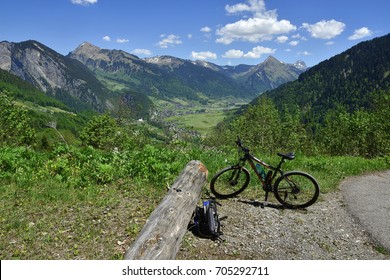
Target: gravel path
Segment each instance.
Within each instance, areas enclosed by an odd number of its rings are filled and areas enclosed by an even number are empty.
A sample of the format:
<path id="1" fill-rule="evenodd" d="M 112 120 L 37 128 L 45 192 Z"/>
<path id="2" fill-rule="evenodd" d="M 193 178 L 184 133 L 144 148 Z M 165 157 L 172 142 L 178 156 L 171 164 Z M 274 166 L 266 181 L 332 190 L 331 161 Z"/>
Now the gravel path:
<path id="1" fill-rule="evenodd" d="M 374 243 L 374 239 L 350 212 L 349 206 L 347 207 L 341 191 L 336 191 L 331 193 L 321 195 L 319 201 L 305 210 L 293 210 L 279 209 L 270 205 L 261 209 L 259 202 L 238 198 L 218 201 L 222 204 L 218 209 L 220 217 L 229 216 L 221 223 L 225 226 L 222 228 L 224 241 L 212 241 L 194 236 L 191 232 L 187 232 L 183 240 L 181 249 L 176 258 L 181 259 L 253 259 L 286 260 L 294 259 L 307 260 L 342 259 L 368 259 L 372 260 L 381 259 L 390 259 L 390 255 Z M 360 177 L 355 177 L 347 180 L 353 184 Z"/>

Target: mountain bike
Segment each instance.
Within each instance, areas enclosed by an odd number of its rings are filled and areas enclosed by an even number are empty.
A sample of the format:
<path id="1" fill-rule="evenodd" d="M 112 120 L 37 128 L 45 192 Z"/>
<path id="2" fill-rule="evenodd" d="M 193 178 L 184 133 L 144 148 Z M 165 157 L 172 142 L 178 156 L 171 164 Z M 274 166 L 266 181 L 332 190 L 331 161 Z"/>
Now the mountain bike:
<path id="1" fill-rule="evenodd" d="M 262 184 L 263 189 L 265 192 L 265 201 L 268 201 L 268 193 L 272 192 L 277 200 L 286 208 L 305 208 L 313 204 L 318 199 L 320 190 L 319 185 L 315 178 L 309 174 L 301 171 L 294 171 L 284 172 L 281 168 L 283 163 L 287 160 L 292 160 L 296 157 L 294 153 L 276 153 L 282 158 L 276 167 L 272 166 L 257 158 L 251 154 L 249 148 L 243 146 L 240 138 L 238 136 L 236 143 L 238 147 L 239 159 L 237 164 L 227 167 L 217 172 L 212 179 L 210 183 L 210 187 L 211 191 L 217 198 L 224 199 L 236 196 L 245 190 L 249 184 L 251 177 L 248 169 L 244 167 L 247 161 L 253 170 Z M 266 174 L 266 168 L 268 171 Z"/>

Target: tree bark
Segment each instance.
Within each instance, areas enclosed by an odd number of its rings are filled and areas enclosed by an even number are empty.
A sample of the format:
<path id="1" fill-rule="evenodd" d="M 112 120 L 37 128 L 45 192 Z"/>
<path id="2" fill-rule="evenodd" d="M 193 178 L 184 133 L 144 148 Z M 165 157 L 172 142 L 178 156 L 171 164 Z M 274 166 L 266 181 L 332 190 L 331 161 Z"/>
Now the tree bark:
<path id="1" fill-rule="evenodd" d="M 135 241 L 128 249 L 125 254 L 124 259 L 133 260 L 170 260 L 175 259 L 177 253 L 180 248 L 181 242 L 201 195 L 202 189 L 207 179 L 208 171 L 206 167 L 199 161 L 192 160 L 185 168 L 173 184 L 165 197 L 152 213 Z"/>

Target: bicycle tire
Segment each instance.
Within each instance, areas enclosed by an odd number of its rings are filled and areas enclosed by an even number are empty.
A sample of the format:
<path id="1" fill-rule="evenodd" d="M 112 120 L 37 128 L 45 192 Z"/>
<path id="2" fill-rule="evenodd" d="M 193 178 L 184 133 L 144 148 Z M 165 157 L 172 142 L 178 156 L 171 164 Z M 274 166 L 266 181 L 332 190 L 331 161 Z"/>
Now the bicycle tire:
<path id="1" fill-rule="evenodd" d="M 238 166 L 232 166 L 223 169 L 216 173 L 212 179 L 210 183 L 210 189 L 213 194 L 218 198 L 225 199 L 230 198 L 236 196 L 240 193 L 245 190 L 249 183 L 250 179 L 250 173 L 246 168 Z"/>
<path id="2" fill-rule="evenodd" d="M 309 174 L 299 171 L 292 171 L 290 172 L 286 172 L 275 181 L 274 190 L 274 194 L 277 200 L 283 205 L 288 208 L 305 208 L 315 203 L 319 196 L 320 190 L 318 182 Z"/>
<path id="3" fill-rule="evenodd" d="M 221 232 L 220 231 L 220 226 L 217 213 L 216 206 L 213 204 L 211 204 L 206 212 L 207 222 L 207 223 L 209 226 L 210 231 L 212 234 L 211 238 L 212 237 L 213 238 L 217 237 L 217 233 Z"/>

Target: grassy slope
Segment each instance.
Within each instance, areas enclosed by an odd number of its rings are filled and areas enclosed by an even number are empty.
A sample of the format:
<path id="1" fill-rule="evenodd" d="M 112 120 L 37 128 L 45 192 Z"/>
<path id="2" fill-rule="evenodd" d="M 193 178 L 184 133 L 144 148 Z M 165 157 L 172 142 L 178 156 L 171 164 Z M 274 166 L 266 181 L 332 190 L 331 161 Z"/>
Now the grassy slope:
<path id="1" fill-rule="evenodd" d="M 1 221 L 0 230 L 0 259 L 119 259 L 138 234 L 148 216 L 166 193 L 166 185 L 172 183 L 181 170 L 190 159 L 198 159 L 205 163 L 209 171 L 209 180 L 220 169 L 236 161 L 235 148 L 230 148 L 225 151 L 218 151 L 203 149 L 169 151 L 164 148 L 148 147 L 138 152 L 133 152 L 123 159 L 107 160 L 112 157 L 91 151 L 83 159 L 84 163 L 80 166 L 80 161 L 75 159 L 76 155 L 71 152 L 48 158 L 44 155 L 21 149 L 16 151 L 2 150 L 0 169 L 8 168 L 8 172 L 2 172 L 0 178 Z M 385 157 L 371 160 L 354 157 L 306 157 L 298 155 L 296 159 L 285 164 L 284 169 L 289 170 L 297 169 L 312 173 L 320 183 L 322 192 L 336 191 L 339 181 L 348 176 L 390 168 L 390 157 Z M 257 187 L 258 183 L 253 179 L 253 184 L 241 195 L 248 198 L 262 200 L 263 192 Z M 82 174 L 86 175 L 95 174 L 96 179 L 83 187 L 68 183 L 65 176 L 76 181 Z M 122 176 L 116 177 L 117 172 L 124 162 L 129 162 L 129 173 L 124 172 Z M 149 163 L 145 168 L 151 170 L 150 174 L 141 170 L 137 173 L 130 174 L 132 168 L 138 168 Z M 139 153 L 146 156 L 145 161 L 139 160 L 133 164 L 129 160 Z M 165 181 L 157 176 L 168 169 L 170 179 Z M 266 162 L 275 163 L 279 160 L 277 156 L 263 157 Z M 87 165 L 89 173 L 79 170 Z M 206 197 L 209 191 L 206 184 L 204 192 Z M 148 159 L 151 155 L 155 160 Z"/>

